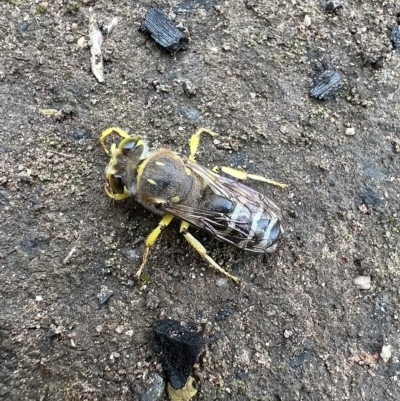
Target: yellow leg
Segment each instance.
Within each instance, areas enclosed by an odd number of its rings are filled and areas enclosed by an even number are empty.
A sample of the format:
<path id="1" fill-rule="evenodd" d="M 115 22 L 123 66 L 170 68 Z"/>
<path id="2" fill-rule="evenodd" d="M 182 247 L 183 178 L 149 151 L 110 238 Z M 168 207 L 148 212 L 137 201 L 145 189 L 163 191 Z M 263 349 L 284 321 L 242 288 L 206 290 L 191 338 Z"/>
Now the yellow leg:
<path id="1" fill-rule="evenodd" d="M 235 283 L 240 284 L 240 279 L 230 274 L 221 267 L 208 255 L 206 250 L 202 244 L 195 238 L 191 234 L 187 232 L 188 226 L 189 228 L 189 223 L 182 221 L 181 224 L 180 231 L 184 236 L 189 243 L 199 254 L 202 258 L 204 260 L 213 268 L 227 277 L 233 280 Z"/>
<path id="2" fill-rule="evenodd" d="M 145 242 L 145 250 L 143 256 L 142 263 L 135 275 L 134 274 L 135 279 L 140 280 L 141 273 L 144 268 L 146 264 L 150 248 L 154 245 L 158 237 L 161 233 L 163 229 L 169 225 L 173 218 L 173 216 L 169 214 L 165 214 L 162 219 L 158 225 L 150 234 L 147 238 Z"/>
<path id="3" fill-rule="evenodd" d="M 200 135 L 203 133 L 209 134 L 211 136 L 217 136 L 218 134 L 212 131 L 205 128 L 199 128 L 191 137 L 190 142 L 189 140 L 190 153 L 189 160 L 193 162 L 195 162 L 195 157 L 200 141 Z"/>
<path id="4" fill-rule="evenodd" d="M 264 182 L 277 186 L 281 188 L 286 188 L 288 185 L 271 180 L 259 175 L 249 174 L 244 171 L 239 170 L 228 167 L 222 166 L 216 166 L 211 170 L 217 173 L 222 172 L 240 180 L 244 180 L 251 179 L 260 181 Z"/>
<path id="5" fill-rule="evenodd" d="M 190 376 L 189 377 L 185 385 L 183 388 L 176 390 L 172 387 L 170 383 L 168 383 L 167 387 L 167 391 L 171 401 L 189 401 L 197 394 L 197 390 L 195 386 L 194 378 Z"/>
<path id="6" fill-rule="evenodd" d="M 130 194 L 126 188 L 125 186 L 124 189 L 124 193 L 120 194 L 116 193 L 114 193 L 109 184 L 106 184 L 105 187 L 105 191 L 108 196 L 112 199 L 117 201 L 125 199 L 129 197 L 130 195 Z"/>
<path id="7" fill-rule="evenodd" d="M 130 138 L 130 135 L 120 128 L 118 127 L 112 127 L 103 131 L 101 135 L 100 136 L 100 143 L 104 150 L 107 155 L 109 155 L 110 151 L 106 148 L 105 143 L 105 139 L 110 135 L 114 133 L 118 135 L 122 138 L 127 139 L 125 138 Z"/>

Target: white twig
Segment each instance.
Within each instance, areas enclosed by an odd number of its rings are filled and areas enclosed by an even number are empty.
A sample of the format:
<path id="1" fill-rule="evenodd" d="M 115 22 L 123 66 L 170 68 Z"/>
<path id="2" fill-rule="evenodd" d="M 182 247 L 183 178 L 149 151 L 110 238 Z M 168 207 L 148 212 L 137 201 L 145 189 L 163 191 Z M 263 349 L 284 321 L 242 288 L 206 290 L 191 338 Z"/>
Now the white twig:
<path id="1" fill-rule="evenodd" d="M 102 22 L 97 22 L 93 13 L 91 13 L 89 21 L 89 36 L 91 44 L 91 67 L 92 71 L 96 78 L 100 83 L 104 82 L 104 71 L 103 58 L 102 54 L 101 49 L 105 36 L 109 35 L 118 22 L 118 17 L 113 18 L 111 22 L 107 26 Z"/>
<path id="2" fill-rule="evenodd" d="M 64 257 L 63 264 L 65 265 L 73 255 L 75 253 L 77 249 L 75 245 L 76 245 L 80 238 L 80 233 L 74 243 L 74 245 L 71 250 L 65 258 Z"/>

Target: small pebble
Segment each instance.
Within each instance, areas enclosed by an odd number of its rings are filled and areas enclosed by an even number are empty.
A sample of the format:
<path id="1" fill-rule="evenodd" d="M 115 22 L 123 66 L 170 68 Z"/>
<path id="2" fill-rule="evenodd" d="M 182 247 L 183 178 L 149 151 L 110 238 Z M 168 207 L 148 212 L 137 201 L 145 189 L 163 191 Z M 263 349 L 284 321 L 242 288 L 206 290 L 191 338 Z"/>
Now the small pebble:
<path id="1" fill-rule="evenodd" d="M 44 2 L 40 3 L 38 7 L 38 11 L 41 13 L 45 13 L 48 7 L 48 2 Z"/>
<path id="2" fill-rule="evenodd" d="M 353 282 L 357 287 L 358 289 L 363 290 L 367 290 L 371 288 L 371 277 L 369 276 L 360 276 L 356 278 L 355 278 Z"/>
<path id="3" fill-rule="evenodd" d="M 130 337 L 132 337 L 134 333 L 134 331 L 133 330 L 129 330 L 125 332 L 125 336 L 126 335 Z"/>
<path id="4" fill-rule="evenodd" d="M 100 305 L 102 305 L 106 303 L 114 293 L 111 289 L 110 291 L 106 286 L 101 286 L 101 288 L 98 294 L 97 295 L 98 300 Z"/>
<path id="5" fill-rule="evenodd" d="M 321 6 L 327 11 L 332 11 L 340 7 L 341 5 L 341 1 L 339 0 L 320 0 Z"/>
<path id="6" fill-rule="evenodd" d="M 20 26 L 20 30 L 22 31 L 26 31 L 30 25 L 29 21 L 23 21 L 21 25 Z"/>
<path id="7" fill-rule="evenodd" d="M 400 25 L 395 25 L 393 28 L 391 35 L 391 40 L 395 49 L 400 51 Z"/>
<path id="8" fill-rule="evenodd" d="M 150 373 L 148 383 L 145 387 L 139 390 L 139 401 L 155 401 L 159 400 L 162 396 L 164 392 L 165 387 L 165 383 L 162 377 L 156 373 L 152 372 L 154 373 Z"/>
<path id="9" fill-rule="evenodd" d="M 84 49 L 88 47 L 88 44 L 85 38 L 86 37 L 80 37 L 77 41 L 77 42 L 76 46 L 78 50 Z"/>
<path id="10" fill-rule="evenodd" d="M 219 285 L 219 287 L 226 286 L 228 284 L 228 280 L 225 278 L 219 278 L 216 283 L 218 287 Z"/>
<path id="11" fill-rule="evenodd" d="M 177 111 L 180 114 L 185 118 L 188 120 L 196 120 L 200 115 L 200 111 L 195 108 L 191 107 L 181 107 L 183 108 L 178 108 Z"/>
<path id="12" fill-rule="evenodd" d="M 309 15 L 306 15 L 304 18 L 304 26 L 306 27 L 310 27 L 311 25 L 311 19 Z"/>
<path id="13" fill-rule="evenodd" d="M 351 128 L 347 128 L 345 131 L 345 135 L 347 136 L 351 136 L 355 135 L 355 130 L 352 126 Z"/>
<path id="14" fill-rule="evenodd" d="M 75 140 L 88 139 L 92 138 L 91 137 L 91 133 L 89 131 L 82 127 L 74 127 L 68 132 L 68 136 Z"/>
<path id="15" fill-rule="evenodd" d="M 381 354 L 380 355 L 382 359 L 385 363 L 387 363 L 391 357 L 392 353 L 391 352 L 391 345 L 384 345 L 382 348 Z"/>

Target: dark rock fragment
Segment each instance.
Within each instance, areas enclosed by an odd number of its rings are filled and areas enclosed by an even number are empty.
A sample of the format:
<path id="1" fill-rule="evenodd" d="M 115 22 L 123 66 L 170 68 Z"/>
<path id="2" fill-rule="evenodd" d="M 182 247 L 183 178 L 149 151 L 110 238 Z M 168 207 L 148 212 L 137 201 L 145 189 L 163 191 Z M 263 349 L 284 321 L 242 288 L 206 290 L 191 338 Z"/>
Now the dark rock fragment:
<path id="1" fill-rule="evenodd" d="M 200 115 L 201 114 L 200 111 L 195 108 L 189 107 L 181 107 L 183 108 L 178 108 L 177 111 L 180 114 L 185 118 L 188 120 L 196 120 Z"/>
<path id="2" fill-rule="evenodd" d="M 337 72 L 330 70 L 326 70 L 318 76 L 316 78 L 314 81 L 314 85 L 310 92 L 311 96 L 317 99 L 321 100 L 325 100 L 334 98 L 338 93 L 342 87 L 342 83 L 341 76 Z"/>
<path id="3" fill-rule="evenodd" d="M 392 30 L 391 35 L 391 40 L 395 49 L 400 51 L 400 25 L 395 25 Z"/>
<path id="4" fill-rule="evenodd" d="M 84 128 L 80 127 L 76 127 L 71 130 L 70 130 L 68 134 L 72 139 L 77 140 L 86 139 L 90 139 L 91 137 L 91 133 L 87 130 Z"/>
<path id="5" fill-rule="evenodd" d="M 218 311 L 215 315 L 215 319 L 217 322 L 226 320 L 236 313 L 236 308 L 232 305 L 226 305 L 226 306 Z"/>
<path id="6" fill-rule="evenodd" d="M 332 11 L 340 7 L 341 5 L 341 1 L 339 0 L 320 0 L 320 2 L 323 8 L 327 11 Z"/>
<path id="7" fill-rule="evenodd" d="M 199 328 L 195 323 L 189 322 L 183 325 L 178 321 L 168 319 L 159 321 L 154 329 L 154 348 L 156 352 L 161 353 L 161 363 L 168 376 L 171 386 L 175 389 L 179 389 L 185 386 L 187 380 L 196 361 L 203 344 L 204 327 Z"/>
<path id="8" fill-rule="evenodd" d="M 114 292 L 106 287 L 104 286 L 102 286 L 99 293 L 98 292 L 97 296 L 99 303 L 100 306 L 103 305 L 108 302 L 110 298 L 114 295 Z"/>
<path id="9" fill-rule="evenodd" d="M 141 30 L 144 32 L 148 32 L 155 41 L 161 46 L 172 53 L 181 50 L 186 50 L 188 39 L 179 29 L 174 26 L 161 9 L 152 8 L 148 10 L 144 21 L 141 26 Z"/>
<path id="10" fill-rule="evenodd" d="M 380 206 L 382 202 L 380 198 L 378 193 L 372 188 L 368 186 L 366 186 L 362 191 L 358 198 L 358 203 L 361 204 L 375 208 Z"/>
<path id="11" fill-rule="evenodd" d="M 156 401 L 161 398 L 165 388 L 165 384 L 163 378 L 156 373 L 152 372 L 149 376 L 150 376 L 147 384 L 144 388 L 140 390 L 139 397 L 139 401 Z"/>

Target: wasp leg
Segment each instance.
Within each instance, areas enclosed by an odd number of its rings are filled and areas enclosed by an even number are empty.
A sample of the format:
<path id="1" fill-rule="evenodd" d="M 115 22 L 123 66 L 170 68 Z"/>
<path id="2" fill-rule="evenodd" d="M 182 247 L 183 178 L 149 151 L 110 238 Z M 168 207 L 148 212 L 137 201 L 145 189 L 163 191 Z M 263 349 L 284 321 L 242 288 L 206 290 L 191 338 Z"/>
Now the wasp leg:
<path id="1" fill-rule="evenodd" d="M 106 148 L 105 143 L 105 139 L 110 135 L 114 133 L 125 139 L 130 137 L 130 135 L 120 128 L 118 127 L 112 127 L 103 131 L 100 137 L 99 141 L 105 152 L 108 156 L 111 152 Z"/>
<path id="2" fill-rule="evenodd" d="M 200 141 L 200 135 L 203 133 L 209 134 L 211 136 L 217 136 L 218 134 L 212 131 L 205 128 L 199 128 L 191 137 L 190 142 L 189 140 L 190 153 L 189 160 L 193 162 L 195 162 L 195 157 Z"/>
<path id="3" fill-rule="evenodd" d="M 187 230 L 189 226 L 189 223 L 182 221 L 181 224 L 180 231 L 189 243 L 199 254 L 202 258 L 204 260 L 213 268 L 227 277 L 233 280 L 236 284 L 241 284 L 240 279 L 237 277 L 232 275 L 226 271 L 215 262 L 207 253 L 207 251 L 201 243 L 189 233 L 188 234 Z"/>
<path id="4" fill-rule="evenodd" d="M 143 256 L 142 263 L 138 270 L 134 275 L 135 279 L 140 280 L 140 277 L 143 270 L 146 264 L 150 248 L 154 245 L 158 237 L 161 233 L 163 229 L 169 225 L 173 218 L 173 216 L 169 214 L 165 214 L 162 219 L 158 225 L 150 234 L 147 238 L 145 242 L 145 248 Z"/>
<path id="5" fill-rule="evenodd" d="M 109 184 L 106 184 L 105 187 L 105 191 L 108 196 L 112 199 L 116 201 L 122 200 L 128 198 L 130 195 L 129 191 L 124 186 L 124 191 L 122 194 L 114 193 Z"/>
<path id="6" fill-rule="evenodd" d="M 222 172 L 240 180 L 245 180 L 249 179 L 256 180 L 268 183 L 272 185 L 277 186 L 281 188 L 285 188 L 289 185 L 281 183 L 280 183 L 276 181 L 268 179 L 262 176 L 251 174 L 249 174 L 244 171 L 239 170 L 224 166 L 216 166 L 211 170 L 217 173 Z"/>
<path id="7" fill-rule="evenodd" d="M 172 401 L 180 401 L 185 400 L 185 401 L 189 400 L 197 394 L 197 391 L 193 377 L 189 376 L 185 385 L 183 388 L 176 390 L 172 387 L 170 383 L 168 383 L 167 390 L 169 396 L 171 400 Z"/>

